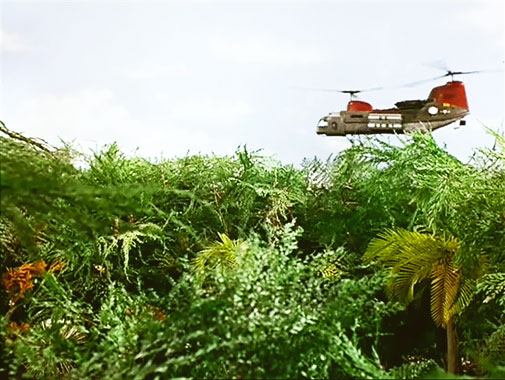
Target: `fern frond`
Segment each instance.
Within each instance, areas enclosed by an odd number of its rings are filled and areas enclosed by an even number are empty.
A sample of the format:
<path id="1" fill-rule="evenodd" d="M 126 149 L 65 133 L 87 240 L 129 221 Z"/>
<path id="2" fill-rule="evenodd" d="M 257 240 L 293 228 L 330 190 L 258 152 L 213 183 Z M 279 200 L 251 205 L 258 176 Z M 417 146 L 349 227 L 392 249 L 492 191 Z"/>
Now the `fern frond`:
<path id="1" fill-rule="evenodd" d="M 123 271 L 128 279 L 128 270 L 130 254 L 131 250 L 136 247 L 141 245 L 144 241 L 144 239 L 156 240 L 161 241 L 163 232 L 162 228 L 153 223 L 144 223 L 138 225 L 136 229 L 117 234 L 112 236 L 97 238 L 99 253 L 105 257 L 109 255 L 117 252 L 121 253 L 123 264 Z"/>

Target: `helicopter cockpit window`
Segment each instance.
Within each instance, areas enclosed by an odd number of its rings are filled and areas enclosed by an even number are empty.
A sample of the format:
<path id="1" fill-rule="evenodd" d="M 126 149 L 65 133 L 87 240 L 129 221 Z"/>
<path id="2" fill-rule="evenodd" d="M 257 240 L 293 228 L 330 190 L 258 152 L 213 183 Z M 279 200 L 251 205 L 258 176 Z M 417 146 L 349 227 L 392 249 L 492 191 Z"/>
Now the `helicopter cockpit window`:
<path id="1" fill-rule="evenodd" d="M 319 120 L 318 127 L 320 128 L 324 128 L 328 127 L 328 122 L 323 118 Z"/>

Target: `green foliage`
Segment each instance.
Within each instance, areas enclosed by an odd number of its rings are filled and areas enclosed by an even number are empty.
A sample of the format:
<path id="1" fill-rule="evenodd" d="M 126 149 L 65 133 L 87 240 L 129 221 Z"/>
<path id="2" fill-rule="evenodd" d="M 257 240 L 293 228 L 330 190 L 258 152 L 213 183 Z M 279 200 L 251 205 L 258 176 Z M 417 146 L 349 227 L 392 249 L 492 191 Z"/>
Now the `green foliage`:
<path id="1" fill-rule="evenodd" d="M 405 363 L 398 367 L 392 368 L 390 372 L 393 378 L 398 379 L 412 379 L 427 378 L 429 374 L 433 373 L 435 371 L 439 368 L 434 360 L 414 357 L 408 357 L 406 363 Z"/>
<path id="2" fill-rule="evenodd" d="M 500 376 L 503 363 L 499 360 L 502 326 L 505 226 L 504 136 L 496 135 L 497 149 L 478 152 L 469 164 L 463 164 L 436 145 L 431 135 L 413 135 L 395 146 L 372 139 L 361 142 L 327 160 L 305 160 L 300 169 L 280 163 L 241 147 L 230 157 L 197 155 L 154 162 L 125 156 L 114 143 L 86 158 L 66 146 L 58 150 L 39 140 L 27 138 L 0 126 L 0 149 L 0 272 L 43 259 L 49 267 L 61 263 L 64 269 L 37 276 L 23 298 L 12 307 L 8 291 L 0 291 L 0 377 L 27 378 L 156 378 L 179 377 L 233 378 L 285 377 L 346 378 L 416 378 L 443 364 L 435 353 L 436 338 L 426 333 L 415 348 L 400 352 L 396 345 L 418 321 L 415 306 L 424 300 L 416 285 L 435 271 L 444 284 L 458 282 L 458 292 L 449 296 L 454 312 L 468 305 L 483 254 L 489 259 L 489 273 L 479 281 L 476 299 L 461 324 L 465 354 L 478 368 L 477 375 Z M 362 256 L 373 237 L 388 229 L 386 240 L 411 238 L 409 244 L 385 245 L 374 239 L 371 245 L 384 253 L 375 258 L 387 265 L 399 247 L 408 264 L 392 270 L 400 285 L 388 287 L 403 301 L 415 299 L 410 309 L 389 300 L 383 292 L 389 273 L 363 264 Z M 76 159 L 86 163 L 77 168 Z"/>
<path id="3" fill-rule="evenodd" d="M 477 293 L 484 294 L 485 296 L 484 303 L 495 301 L 501 306 L 505 309 L 505 273 L 492 273 L 484 275 L 481 279 L 477 284 Z"/>
<path id="4" fill-rule="evenodd" d="M 505 375 L 505 321 L 504 317 L 505 313 L 505 273 L 491 273 L 483 276 L 477 284 L 477 294 L 483 299 L 482 303 L 487 306 L 494 306 L 497 315 L 496 318 L 489 318 L 486 333 L 489 331 L 489 327 L 492 327 L 491 331 L 486 337 L 483 344 L 482 341 L 476 356 L 482 371 L 488 373 L 491 378 L 503 378 Z"/>
<path id="5" fill-rule="evenodd" d="M 490 336 L 487 340 L 487 344 L 485 350 L 488 355 L 492 357 L 500 360 L 502 365 L 505 364 L 505 323 L 496 329 Z"/>
<path id="6" fill-rule="evenodd" d="M 162 371 L 176 377 L 183 376 L 210 378 L 232 378 L 237 376 L 259 378 L 311 377 L 364 378 L 383 377 L 387 375 L 375 361 L 365 356 L 357 346 L 357 336 L 339 324 L 338 311 L 328 306 L 329 297 L 323 294 L 320 287 L 321 279 L 314 276 L 314 269 L 302 260 L 291 257 L 292 250 L 296 248 L 296 236 L 300 233 L 288 225 L 274 246 L 264 246 L 256 235 L 246 249 L 237 250 L 235 254 L 237 265 L 229 270 L 216 272 L 215 290 L 210 293 L 199 288 L 199 280 L 190 275 L 182 279 L 171 294 L 166 308 L 173 311 L 169 316 L 162 337 L 155 341 L 146 340 L 141 350 L 146 352 L 159 351 L 160 368 L 150 367 L 152 371 Z M 143 372 L 148 370 L 144 365 L 139 371 Z"/>
<path id="7" fill-rule="evenodd" d="M 495 248 L 505 245 L 505 173 L 500 163 L 504 154 L 503 145 L 497 144 L 498 150 L 477 152 L 471 164 L 463 164 L 437 145 L 430 134 L 417 134 L 395 146 L 372 139 L 356 144 L 325 164 L 319 161 L 306 161 L 304 165 L 314 196 L 309 199 L 298 218 L 307 233 L 314 236 L 313 240 L 325 245 L 344 245 L 356 252 L 363 252 L 372 238 L 387 228 L 426 231 L 442 236 L 446 234 L 455 237 L 460 241 L 461 247 L 456 258 L 456 263 L 471 267 L 476 265 L 481 254 L 485 254 L 493 265 L 503 265 L 503 251 Z M 503 136 L 496 136 L 498 142 L 503 141 Z"/>

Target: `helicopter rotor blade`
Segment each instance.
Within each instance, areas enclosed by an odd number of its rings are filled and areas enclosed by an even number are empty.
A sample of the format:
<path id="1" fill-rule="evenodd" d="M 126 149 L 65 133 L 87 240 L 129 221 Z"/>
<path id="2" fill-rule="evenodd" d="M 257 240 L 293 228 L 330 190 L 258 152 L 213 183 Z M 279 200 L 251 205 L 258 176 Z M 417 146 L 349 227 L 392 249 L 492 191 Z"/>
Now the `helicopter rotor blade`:
<path id="1" fill-rule="evenodd" d="M 363 90 L 340 90 L 339 92 L 346 94 L 348 94 L 352 96 L 356 95 L 355 94 L 363 92 Z"/>
<path id="2" fill-rule="evenodd" d="M 482 71 L 465 71 L 467 72 L 459 71 L 450 71 L 450 70 L 445 74 L 445 76 L 458 75 L 469 74 L 478 73 Z"/>
<path id="3" fill-rule="evenodd" d="M 503 70 L 483 70 L 465 71 L 455 71 L 447 70 L 446 74 L 444 76 L 462 75 L 469 74 L 483 73 L 492 72 L 498 72 Z"/>
<path id="4" fill-rule="evenodd" d="M 298 87 L 291 87 L 291 88 L 299 90 L 309 91 L 326 92 L 335 92 L 346 93 L 345 90 L 336 89 L 328 88 L 316 88 Z"/>
<path id="5" fill-rule="evenodd" d="M 358 93 L 363 91 L 361 90 L 345 90 L 330 88 L 316 88 L 298 87 L 292 87 L 290 88 L 301 90 L 311 91 L 328 92 L 337 92 L 349 94 L 353 94 Z"/>
<path id="6" fill-rule="evenodd" d="M 376 91 L 393 89 L 413 87 L 419 85 L 426 83 L 432 82 L 444 78 L 449 77 L 453 78 L 454 75 L 461 75 L 482 73 L 503 72 L 503 69 L 483 69 L 485 70 L 462 71 L 458 71 L 444 70 L 447 72 L 445 74 L 433 77 L 412 82 L 405 83 L 391 86 L 385 86 L 368 88 L 356 90 L 347 90 L 331 88 L 318 88 L 296 87 L 290 87 L 299 90 L 311 91 L 341 93 L 348 94 L 352 97 L 359 93 Z"/>
<path id="7" fill-rule="evenodd" d="M 427 83 L 438 80 L 443 78 L 450 77 L 452 78 L 455 75 L 475 74 L 479 73 L 499 72 L 504 70 L 495 69 L 493 70 L 489 70 L 485 70 L 463 71 L 454 71 L 448 70 L 445 74 L 425 79 L 407 83 L 401 85 L 388 87 L 388 88 L 392 88 L 413 87 L 422 84 Z"/>
<path id="8" fill-rule="evenodd" d="M 365 92 L 376 91 L 381 90 L 387 88 L 385 87 L 378 87 L 355 90 L 351 90 L 347 89 L 346 90 L 330 88 L 317 88 L 297 87 L 292 87 L 290 88 L 309 91 L 331 92 L 337 92 L 351 95 L 352 96 L 359 93 Z"/>
<path id="9" fill-rule="evenodd" d="M 426 79 L 416 81 L 402 84 L 400 85 L 394 86 L 394 88 L 411 87 L 413 87 L 422 84 L 427 83 L 443 78 L 447 76 L 445 73 L 444 75 L 433 77 Z"/>

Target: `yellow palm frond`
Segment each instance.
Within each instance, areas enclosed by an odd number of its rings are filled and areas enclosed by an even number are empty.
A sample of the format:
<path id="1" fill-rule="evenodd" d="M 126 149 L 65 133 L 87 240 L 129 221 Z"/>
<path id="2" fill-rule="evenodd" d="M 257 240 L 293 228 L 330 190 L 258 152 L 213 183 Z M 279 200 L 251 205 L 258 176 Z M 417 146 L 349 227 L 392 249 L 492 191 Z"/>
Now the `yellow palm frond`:
<path id="1" fill-rule="evenodd" d="M 237 255 L 246 248 L 246 243 L 239 240 L 232 240 L 225 234 L 219 233 L 220 241 L 217 241 L 211 244 L 205 249 L 200 251 L 195 259 L 193 259 L 193 270 L 199 275 L 204 277 L 209 272 L 216 269 L 230 269 L 237 266 Z"/>
<path id="2" fill-rule="evenodd" d="M 396 230 L 388 230 L 372 240 L 364 256 L 366 262 L 376 261 L 383 266 L 390 269 L 390 277 L 387 288 L 388 296 L 406 304 L 412 301 L 414 297 L 414 289 L 417 284 L 430 277 L 435 264 L 444 257 L 452 257 L 459 245 L 457 240 L 453 238 L 445 239 L 437 238 L 426 234 L 400 229 Z"/>
<path id="3" fill-rule="evenodd" d="M 459 291 L 461 279 L 461 270 L 450 261 L 444 260 L 435 265 L 432 272 L 431 293 L 431 314 L 433 319 L 437 325 L 445 328 L 454 315 L 456 311 L 454 307 Z"/>
<path id="4" fill-rule="evenodd" d="M 349 272 L 349 268 L 353 265 L 350 258 L 343 249 L 335 251 L 327 251 L 323 253 L 312 262 L 316 270 L 316 273 L 321 277 L 333 281 L 338 280 L 344 275 Z"/>
<path id="5" fill-rule="evenodd" d="M 320 273 L 323 278 L 336 278 L 340 276 L 341 270 L 335 263 L 332 263 L 320 270 Z"/>
<path id="6" fill-rule="evenodd" d="M 388 230 L 372 240 L 364 256 L 366 262 L 376 261 L 383 266 L 390 269 L 390 275 L 386 289 L 388 296 L 406 304 L 413 301 L 415 286 L 425 279 L 431 278 L 431 311 L 434 321 L 440 326 L 445 326 L 450 318 L 464 309 L 470 301 L 473 293 L 473 286 L 471 282 L 463 279 L 460 267 L 455 264 L 453 260 L 455 252 L 459 249 L 459 242 L 454 238 L 441 238 L 417 232 L 411 232 L 401 229 L 397 230 Z"/>
<path id="7" fill-rule="evenodd" d="M 476 282 L 474 279 L 470 279 L 462 275 L 457 298 L 452 307 L 450 312 L 454 315 L 461 313 L 470 303 L 475 293 L 476 286 Z"/>

